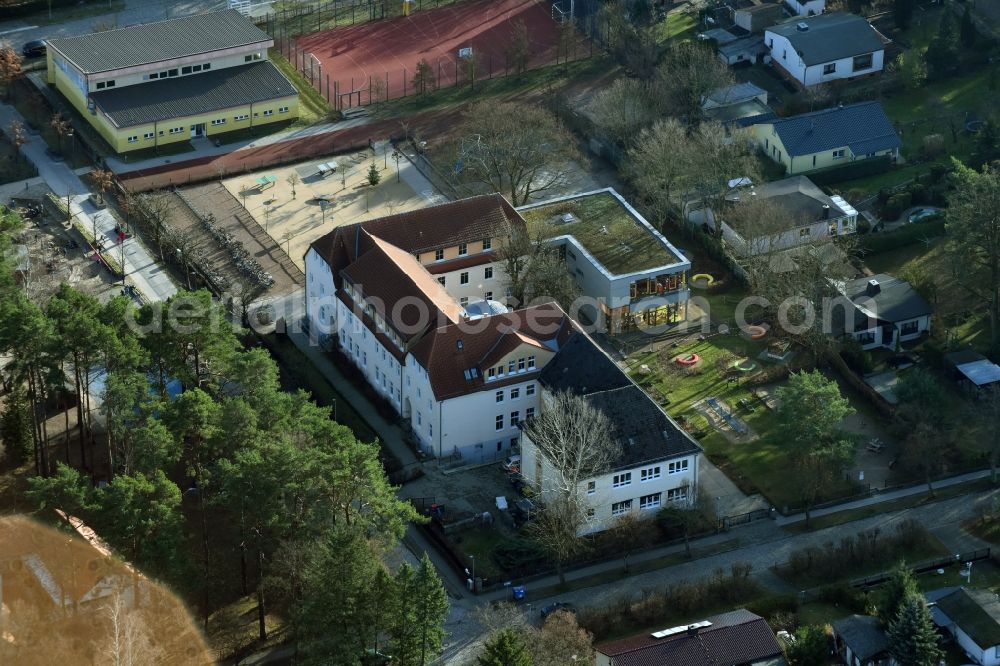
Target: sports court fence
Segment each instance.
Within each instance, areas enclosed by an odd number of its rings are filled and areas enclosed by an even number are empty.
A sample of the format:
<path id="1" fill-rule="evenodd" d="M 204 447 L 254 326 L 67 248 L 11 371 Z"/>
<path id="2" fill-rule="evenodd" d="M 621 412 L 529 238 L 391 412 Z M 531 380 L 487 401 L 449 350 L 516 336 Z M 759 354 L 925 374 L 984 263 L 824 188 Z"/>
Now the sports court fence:
<path id="1" fill-rule="evenodd" d="M 277 41 L 340 27 L 400 16 L 404 15 L 404 0 L 382 0 L 375 2 L 368 0 L 330 0 L 325 2 L 300 2 L 276 12 L 269 12 L 254 18 L 255 23 L 269 34 Z M 467 0 L 408 0 L 409 11 L 420 11 L 458 4 Z"/>
<path id="2" fill-rule="evenodd" d="M 417 65 L 371 75 L 364 79 L 353 77 L 341 79 L 325 69 L 318 58 L 301 48 L 291 39 L 276 39 L 276 45 L 289 61 L 335 110 L 342 111 L 355 107 L 361 107 L 403 97 L 430 94 L 439 90 L 461 86 L 475 87 L 479 83 L 545 67 L 588 59 L 600 51 L 593 42 L 571 26 L 561 29 L 557 43 L 547 51 L 549 57 L 541 60 L 533 55 L 526 62 L 507 52 L 500 54 L 489 51 L 464 57 L 458 55 L 427 60 L 428 67 L 418 71 Z"/>

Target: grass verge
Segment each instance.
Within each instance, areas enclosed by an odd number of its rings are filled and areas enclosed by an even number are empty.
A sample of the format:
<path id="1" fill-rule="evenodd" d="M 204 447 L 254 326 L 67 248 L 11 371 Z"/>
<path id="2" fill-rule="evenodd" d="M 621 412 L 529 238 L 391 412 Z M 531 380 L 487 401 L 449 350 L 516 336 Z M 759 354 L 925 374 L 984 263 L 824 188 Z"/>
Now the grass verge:
<path id="1" fill-rule="evenodd" d="M 278 49 L 272 47 L 269 51 L 269 58 L 274 64 L 295 86 L 299 92 L 299 117 L 289 128 L 303 127 L 327 120 L 332 110 L 326 100 L 282 54 Z"/>
<path id="2" fill-rule="evenodd" d="M 797 523 L 785 526 L 784 530 L 798 534 L 818 530 L 859 520 L 886 513 L 923 506 L 969 493 L 989 489 L 992 485 L 988 479 L 981 479 L 936 490 L 934 496 L 926 492 L 911 496 L 860 508 L 847 510 L 812 519 L 808 527 L 803 523 Z M 1000 523 L 997 527 L 998 539 L 996 543 L 1000 544 Z"/>
<path id="3" fill-rule="evenodd" d="M 734 550 L 740 547 L 740 540 L 735 538 L 701 548 L 692 547 L 690 560 L 683 552 L 667 554 L 657 558 L 630 563 L 628 571 L 625 570 L 623 560 L 621 568 L 568 580 L 565 585 L 559 584 L 535 588 L 529 586 L 532 597 L 542 599 L 569 592 L 614 582 L 638 575 L 680 564 L 694 559 L 698 559 Z"/>

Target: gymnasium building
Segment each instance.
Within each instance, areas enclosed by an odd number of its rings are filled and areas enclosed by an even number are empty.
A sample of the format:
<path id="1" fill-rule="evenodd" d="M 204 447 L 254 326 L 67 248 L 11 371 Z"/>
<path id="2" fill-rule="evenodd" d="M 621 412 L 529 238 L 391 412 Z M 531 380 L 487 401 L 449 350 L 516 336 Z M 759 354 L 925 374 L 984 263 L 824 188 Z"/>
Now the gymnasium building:
<path id="1" fill-rule="evenodd" d="M 292 119 L 298 116 L 298 91 L 268 59 L 268 48 L 274 44 L 270 36 L 236 10 L 227 10 L 48 41 L 48 79 L 99 132 L 117 153 L 127 153 Z"/>

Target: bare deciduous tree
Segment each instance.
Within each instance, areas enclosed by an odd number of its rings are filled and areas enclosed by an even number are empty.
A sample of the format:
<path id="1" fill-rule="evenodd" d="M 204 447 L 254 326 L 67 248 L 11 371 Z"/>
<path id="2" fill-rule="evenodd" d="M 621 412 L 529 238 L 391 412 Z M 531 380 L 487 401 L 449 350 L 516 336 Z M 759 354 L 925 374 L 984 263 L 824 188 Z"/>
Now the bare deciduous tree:
<path id="1" fill-rule="evenodd" d="M 476 184 L 487 186 L 491 192 L 505 192 L 514 206 L 524 205 L 537 196 L 566 182 L 568 175 L 575 172 L 572 162 L 582 160 L 573 135 L 554 114 L 539 106 L 513 103 L 480 102 L 469 108 L 457 133 L 460 138 L 453 150 L 457 186 Z"/>
<path id="2" fill-rule="evenodd" d="M 533 654 L 535 666 L 564 666 L 568 664 L 594 664 L 595 656 L 592 646 L 593 640 L 592 634 L 579 626 L 575 614 L 565 611 L 557 611 L 548 617 L 540 629 L 534 632 L 531 643 L 534 647 Z"/>
<path id="3" fill-rule="evenodd" d="M 161 190 L 141 194 L 138 198 L 138 208 L 150 221 L 152 239 L 159 249 L 160 260 L 164 259 L 164 238 L 167 228 L 167 221 L 174 207 L 174 201 L 170 193 Z"/>
<path id="4" fill-rule="evenodd" d="M 6 101 L 10 99 L 12 85 L 23 73 L 21 59 L 12 47 L 8 46 L 4 46 L 0 48 L 0 80 L 4 82 L 5 96 Z"/>
<path id="5" fill-rule="evenodd" d="M 657 117 L 651 87 L 648 82 L 632 78 L 619 78 L 608 87 L 597 93 L 587 109 L 595 125 L 606 135 L 620 145 L 627 146 L 635 139 L 638 132 L 648 126 Z"/>
<path id="6" fill-rule="evenodd" d="M 422 59 L 417 63 L 412 81 L 413 86 L 417 93 L 421 95 L 432 92 L 436 89 L 437 83 L 436 76 L 433 68 L 426 59 Z"/>
<path id="7" fill-rule="evenodd" d="M 130 609 L 120 593 L 116 591 L 112 596 L 110 602 L 103 608 L 109 623 L 107 641 L 103 651 L 108 663 L 114 666 L 140 666 L 158 662 L 166 656 L 152 641 L 152 633 L 143 618 L 139 609 Z"/>
<path id="8" fill-rule="evenodd" d="M 514 23 L 512 32 L 505 55 L 507 60 L 507 67 L 512 70 L 517 75 L 523 74 L 527 69 L 531 54 L 531 46 L 529 34 L 526 25 L 523 20 L 519 20 Z"/>
<path id="9" fill-rule="evenodd" d="M 668 45 L 661 64 L 657 69 L 656 86 L 658 99 L 663 111 L 678 117 L 690 125 L 698 124 L 701 118 L 701 106 L 705 95 L 714 90 L 734 84 L 734 77 L 728 66 L 716 57 L 712 49 L 700 42 L 686 41 L 682 42 L 672 41 Z"/>
<path id="10" fill-rule="evenodd" d="M 90 173 L 95 188 L 98 192 L 99 201 L 104 204 L 104 196 L 107 191 L 111 189 L 114 183 L 114 175 L 110 170 L 104 169 L 96 169 Z"/>
<path id="11" fill-rule="evenodd" d="M 594 407 L 583 397 L 564 391 L 554 395 L 540 415 L 526 422 L 524 426 L 525 436 L 533 443 L 542 462 L 542 477 L 534 479 L 545 507 L 531 526 L 532 537 L 554 562 L 561 582 L 565 580 L 563 567 L 572 557 L 586 549 L 587 543 L 579 537 L 580 530 L 587 518 L 585 505 L 581 499 L 581 485 L 588 479 L 608 471 L 620 455 L 620 445 L 613 436 L 611 425 L 606 415 Z"/>
<path id="12" fill-rule="evenodd" d="M 689 141 L 686 128 L 675 118 L 667 118 L 659 121 L 640 132 L 626 159 L 625 173 L 661 222 L 669 215 L 679 213 L 682 203 L 682 195 L 686 189 L 691 172 L 688 164 L 689 152 L 687 148 Z"/>
<path id="13" fill-rule="evenodd" d="M 300 177 L 296 172 L 292 171 L 286 178 L 286 182 L 290 187 L 292 191 L 292 198 L 295 199 L 297 194 L 296 191 L 296 187 L 301 181 Z"/>

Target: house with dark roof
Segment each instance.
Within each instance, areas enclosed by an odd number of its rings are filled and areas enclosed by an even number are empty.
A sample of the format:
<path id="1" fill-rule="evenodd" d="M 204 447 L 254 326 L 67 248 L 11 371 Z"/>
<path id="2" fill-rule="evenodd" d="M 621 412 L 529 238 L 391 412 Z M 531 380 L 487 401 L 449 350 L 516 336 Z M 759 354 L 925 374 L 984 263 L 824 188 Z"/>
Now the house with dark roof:
<path id="1" fill-rule="evenodd" d="M 759 185 L 750 184 L 740 185 L 729 192 L 722 201 L 708 209 L 696 208 L 689 213 L 689 220 L 713 228 L 721 222 L 723 239 L 735 256 L 746 257 L 768 254 L 819 241 L 855 233 L 858 212 L 839 195 L 828 195 L 805 176 L 796 176 Z M 749 197 L 761 201 L 766 200 L 774 203 L 775 213 L 773 219 L 727 220 L 727 211 Z"/>
<path id="2" fill-rule="evenodd" d="M 274 45 L 271 37 L 237 11 L 231 9 L 94 33 L 48 40 L 48 79 L 118 153 L 155 148 L 160 146 L 296 118 L 298 114 L 298 91 L 268 59 L 268 49 Z"/>
<path id="3" fill-rule="evenodd" d="M 700 446 L 681 428 L 583 331 L 575 331 L 560 347 L 539 375 L 543 410 L 548 398 L 563 391 L 582 397 L 595 409 L 603 413 L 610 423 L 611 435 L 620 446 L 620 454 L 611 467 L 600 474 L 581 480 L 577 492 L 585 507 L 587 517 L 580 533 L 593 533 L 612 527 L 617 520 L 626 515 L 653 516 L 659 508 L 672 504 L 683 505 L 691 501 L 696 491 Z M 561 493 L 553 464 L 525 431 L 521 439 L 522 475 L 543 505 L 553 493 Z"/>
<path id="4" fill-rule="evenodd" d="M 913 341 L 928 333 L 930 328 L 932 309 L 923 297 L 906 281 L 888 274 L 879 274 L 842 282 L 834 282 L 833 285 L 842 298 L 829 311 L 829 324 L 831 332 L 835 337 L 854 337 L 866 350 L 881 347 L 894 349 L 898 343 Z"/>
<path id="5" fill-rule="evenodd" d="M 847 666 L 895 666 L 895 660 L 890 657 L 888 639 L 877 618 L 872 616 L 852 615 L 832 623 L 833 636 L 836 652 Z"/>
<path id="6" fill-rule="evenodd" d="M 763 618 L 745 609 L 741 609 L 710 617 L 701 621 L 634 636 L 596 646 L 596 666 L 785 666 L 786 662 L 774 633 Z"/>
<path id="7" fill-rule="evenodd" d="M 895 160 L 902 142 L 879 102 L 869 101 L 757 123 L 753 127 L 754 141 L 761 150 L 774 161 L 784 166 L 789 175 L 805 173 L 846 163 L 885 155 Z"/>
<path id="8" fill-rule="evenodd" d="M 1000 600 L 995 592 L 983 589 L 960 588 L 928 592 L 927 599 L 932 602 L 931 613 L 936 626 L 952 635 L 956 643 L 966 654 L 972 662 L 985 666 L 1000 666 Z"/>
<path id="9" fill-rule="evenodd" d="M 797 17 L 767 28 L 764 33 L 764 40 L 771 56 L 771 62 L 789 79 L 803 89 L 838 80 L 851 79 L 878 73 L 883 69 L 885 45 L 889 40 L 882 36 L 864 17 L 842 12 L 834 12 L 810 17 Z"/>

